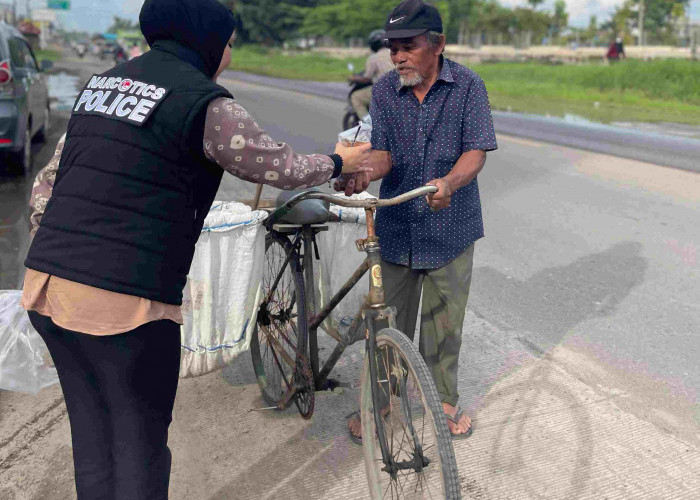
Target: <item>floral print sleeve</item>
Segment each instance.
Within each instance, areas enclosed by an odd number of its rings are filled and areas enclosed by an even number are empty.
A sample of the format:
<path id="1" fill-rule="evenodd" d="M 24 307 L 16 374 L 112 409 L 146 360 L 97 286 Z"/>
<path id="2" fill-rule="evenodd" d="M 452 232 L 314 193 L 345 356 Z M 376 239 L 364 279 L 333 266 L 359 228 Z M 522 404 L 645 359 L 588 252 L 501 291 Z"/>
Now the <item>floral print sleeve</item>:
<path id="1" fill-rule="evenodd" d="M 302 155 L 294 152 L 288 144 L 276 142 L 258 125 L 250 114 L 233 99 L 219 98 L 210 103 L 207 113 L 204 138 L 204 151 L 208 159 L 215 162 L 228 172 L 244 180 L 256 183 L 268 184 L 281 189 L 296 189 L 319 185 L 330 180 L 334 171 L 334 162 L 328 155 Z"/>
<path id="2" fill-rule="evenodd" d="M 31 210 L 30 221 L 31 231 L 32 238 L 40 226 L 41 219 L 45 211 L 48 202 L 51 196 L 59 164 L 65 141 L 66 135 L 64 134 L 59 141 L 54 155 L 47 165 L 39 172 L 34 183 L 29 202 Z"/>

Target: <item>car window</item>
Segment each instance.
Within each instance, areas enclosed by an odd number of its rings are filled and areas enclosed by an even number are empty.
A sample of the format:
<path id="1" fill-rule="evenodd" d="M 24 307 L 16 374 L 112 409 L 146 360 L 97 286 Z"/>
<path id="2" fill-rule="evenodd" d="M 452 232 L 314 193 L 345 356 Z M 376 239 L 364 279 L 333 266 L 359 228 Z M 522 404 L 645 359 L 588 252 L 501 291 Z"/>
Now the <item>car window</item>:
<path id="1" fill-rule="evenodd" d="M 10 49 L 11 62 L 13 66 L 19 68 L 25 68 L 34 70 L 38 70 L 36 62 L 30 48 L 24 40 L 13 38 L 7 41 Z"/>
<path id="2" fill-rule="evenodd" d="M 19 39 L 11 38 L 7 40 L 10 53 L 10 58 L 11 64 L 13 68 L 17 68 L 24 67 L 24 61 L 20 49 Z"/>

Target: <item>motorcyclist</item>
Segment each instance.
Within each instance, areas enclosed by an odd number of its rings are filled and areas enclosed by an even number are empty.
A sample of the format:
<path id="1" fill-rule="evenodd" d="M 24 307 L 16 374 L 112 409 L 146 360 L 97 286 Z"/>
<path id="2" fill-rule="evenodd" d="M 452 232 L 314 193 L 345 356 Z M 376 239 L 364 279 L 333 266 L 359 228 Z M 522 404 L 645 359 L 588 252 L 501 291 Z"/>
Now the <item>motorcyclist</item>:
<path id="1" fill-rule="evenodd" d="M 368 43 L 372 51 L 366 62 L 364 74 L 360 76 L 353 76 L 349 79 L 351 83 L 374 83 L 385 74 L 394 69 L 394 65 L 391 60 L 390 52 L 385 43 L 385 30 L 376 30 L 371 32 L 368 38 Z M 368 86 L 352 92 L 351 101 L 353 106 L 360 120 L 369 114 L 369 106 L 372 96 L 372 86 Z"/>

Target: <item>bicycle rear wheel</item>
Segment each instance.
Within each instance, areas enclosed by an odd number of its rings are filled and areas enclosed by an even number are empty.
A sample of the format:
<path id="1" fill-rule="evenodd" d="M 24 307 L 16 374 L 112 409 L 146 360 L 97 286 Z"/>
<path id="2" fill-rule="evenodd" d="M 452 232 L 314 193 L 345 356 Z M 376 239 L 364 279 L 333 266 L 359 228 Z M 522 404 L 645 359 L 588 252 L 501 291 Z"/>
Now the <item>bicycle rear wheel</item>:
<path id="1" fill-rule="evenodd" d="M 298 258 L 288 238 L 273 232 L 266 236 L 265 264 L 262 282 L 263 303 L 259 307 L 257 320 L 251 341 L 251 352 L 254 370 L 263 399 L 272 406 L 277 406 L 282 400 L 285 393 L 290 385 L 303 383 L 309 385 L 308 379 L 311 378 L 310 387 L 298 394 L 294 401 L 302 415 L 306 418 L 311 416 L 314 404 L 313 381 L 305 356 L 307 332 L 307 324 L 303 278 Z"/>
<path id="2" fill-rule="evenodd" d="M 388 327 L 377 334 L 377 354 L 375 358 L 377 379 L 375 383 L 383 413 L 382 423 L 392 461 L 399 466 L 393 471 L 388 471 L 383 459 L 375 421 L 370 368 L 370 356 L 366 354 L 361 385 L 361 413 L 364 457 L 371 497 L 375 499 L 428 499 L 433 498 L 460 499 L 459 477 L 451 438 L 440 399 L 430 372 L 415 346 L 404 334 Z"/>

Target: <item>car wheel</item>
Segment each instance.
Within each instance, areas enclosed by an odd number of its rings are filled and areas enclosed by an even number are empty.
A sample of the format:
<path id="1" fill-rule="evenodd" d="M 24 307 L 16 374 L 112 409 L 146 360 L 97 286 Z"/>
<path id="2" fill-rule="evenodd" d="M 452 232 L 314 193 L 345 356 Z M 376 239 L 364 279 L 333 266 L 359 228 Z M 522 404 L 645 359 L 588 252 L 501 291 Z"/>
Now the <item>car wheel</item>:
<path id="1" fill-rule="evenodd" d="M 36 135 L 36 140 L 40 142 L 45 142 L 47 139 L 50 126 L 51 114 L 50 105 L 47 104 L 47 107 L 44 120 L 42 127 Z"/>

